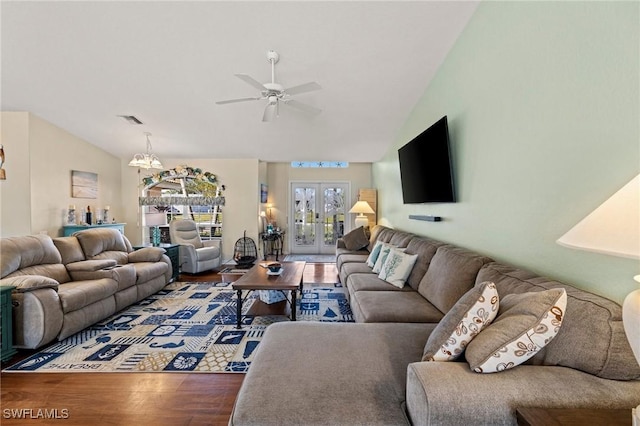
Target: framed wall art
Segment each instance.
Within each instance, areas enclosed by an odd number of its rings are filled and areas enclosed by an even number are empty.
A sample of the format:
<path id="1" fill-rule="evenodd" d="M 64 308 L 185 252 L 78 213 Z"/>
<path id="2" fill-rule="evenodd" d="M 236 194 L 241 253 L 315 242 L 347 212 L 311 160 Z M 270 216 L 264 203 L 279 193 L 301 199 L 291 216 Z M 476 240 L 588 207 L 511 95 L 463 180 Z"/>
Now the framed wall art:
<path id="1" fill-rule="evenodd" d="M 95 199 L 97 198 L 98 184 L 98 175 L 95 173 L 72 170 L 71 174 L 72 192 L 72 198 L 84 198 Z"/>
<path id="2" fill-rule="evenodd" d="M 263 203 L 267 203 L 268 197 L 268 188 L 267 184 L 261 184 L 260 187 L 260 202 Z"/>

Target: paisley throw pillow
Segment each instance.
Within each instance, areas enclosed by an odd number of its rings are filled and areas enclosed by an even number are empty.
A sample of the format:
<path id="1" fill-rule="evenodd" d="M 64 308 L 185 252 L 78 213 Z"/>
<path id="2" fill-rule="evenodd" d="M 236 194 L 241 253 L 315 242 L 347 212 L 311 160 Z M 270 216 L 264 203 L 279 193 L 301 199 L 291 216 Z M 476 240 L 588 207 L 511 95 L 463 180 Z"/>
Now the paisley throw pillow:
<path id="1" fill-rule="evenodd" d="M 491 282 L 482 282 L 475 286 L 460 298 L 453 307 L 449 310 L 430 335 L 425 346 L 422 361 L 450 361 L 459 357 L 464 351 L 467 345 L 481 330 L 492 322 L 498 313 L 499 297 L 495 284 Z"/>
<path id="2" fill-rule="evenodd" d="M 567 295 L 563 287 L 544 291 L 515 294 L 510 294 L 501 298 L 499 310 L 497 318 L 467 345 L 465 356 L 472 370 L 479 373 L 488 373 L 504 371 L 521 364 L 533 356 L 551 341 L 558 333 L 562 323 L 567 303 Z"/>

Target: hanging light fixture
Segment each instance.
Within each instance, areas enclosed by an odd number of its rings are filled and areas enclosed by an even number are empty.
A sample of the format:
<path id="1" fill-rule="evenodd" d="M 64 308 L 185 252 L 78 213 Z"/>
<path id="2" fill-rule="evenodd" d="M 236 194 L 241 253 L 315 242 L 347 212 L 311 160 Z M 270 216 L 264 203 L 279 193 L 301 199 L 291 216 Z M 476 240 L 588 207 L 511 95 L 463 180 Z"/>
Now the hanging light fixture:
<path id="1" fill-rule="evenodd" d="M 149 137 L 151 133 L 145 131 L 146 139 L 146 151 L 144 154 L 140 153 L 135 154 L 132 159 L 128 164 L 129 166 L 147 169 L 164 169 L 162 164 L 156 155 L 150 152 L 152 148 L 151 143 Z"/>

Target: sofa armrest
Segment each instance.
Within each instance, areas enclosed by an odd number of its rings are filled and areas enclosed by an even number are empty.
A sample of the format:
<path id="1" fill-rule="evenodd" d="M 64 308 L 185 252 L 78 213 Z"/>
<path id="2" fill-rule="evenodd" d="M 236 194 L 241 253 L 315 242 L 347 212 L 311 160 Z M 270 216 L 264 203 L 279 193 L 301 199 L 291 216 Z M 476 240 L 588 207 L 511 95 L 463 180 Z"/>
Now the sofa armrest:
<path id="1" fill-rule="evenodd" d="M 166 250 L 160 247 L 145 247 L 129 253 L 128 255 L 128 259 L 130 263 L 146 262 L 157 262 L 162 260 L 162 256 L 165 254 Z"/>
<path id="2" fill-rule="evenodd" d="M 112 259 L 98 259 L 96 260 L 87 260 L 75 262 L 70 263 L 65 266 L 67 270 L 72 276 L 74 272 L 93 272 L 109 267 L 116 266 L 116 260 Z"/>
<path id="3" fill-rule="evenodd" d="M 46 288 L 50 288 L 57 291 L 59 285 L 58 281 L 51 278 L 39 275 L 23 275 L 0 279 L 0 286 L 9 286 L 14 287 L 13 292 L 24 293 Z"/>
<path id="4" fill-rule="evenodd" d="M 216 240 L 203 240 L 202 243 L 204 247 L 220 247 L 220 242 Z"/>
<path id="5" fill-rule="evenodd" d="M 408 365 L 407 373 L 406 408 L 413 425 L 430 425 L 439 424 L 456 425 L 485 424 L 499 425 L 516 424 L 516 407 L 567 408 L 629 408 L 640 404 L 640 381 L 621 381 L 602 379 L 581 371 L 559 366 L 523 365 L 497 373 L 483 374 L 472 372 L 466 362 L 416 362 Z"/>

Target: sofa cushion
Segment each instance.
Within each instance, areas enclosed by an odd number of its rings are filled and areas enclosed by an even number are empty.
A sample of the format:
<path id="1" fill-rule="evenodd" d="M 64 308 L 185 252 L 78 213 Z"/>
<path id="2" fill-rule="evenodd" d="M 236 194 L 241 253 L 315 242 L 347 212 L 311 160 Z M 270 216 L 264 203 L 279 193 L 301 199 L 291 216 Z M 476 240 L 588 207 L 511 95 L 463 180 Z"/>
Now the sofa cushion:
<path id="1" fill-rule="evenodd" d="M 353 274 L 364 274 L 372 276 L 377 276 L 371 272 L 373 270 L 364 263 L 360 262 L 350 262 L 342 265 L 339 272 L 340 282 L 349 285 L 349 277 Z"/>
<path id="2" fill-rule="evenodd" d="M 378 277 L 376 274 L 370 273 L 355 273 L 350 275 L 346 283 L 350 292 L 363 291 L 406 291 L 413 292 L 414 290 L 407 286 L 399 288 Z"/>
<path id="3" fill-rule="evenodd" d="M 406 291 L 399 290 L 395 291 L 359 291 L 351 294 L 351 298 L 350 302 L 356 322 L 387 322 L 410 323 L 437 323 L 443 318 L 444 314 L 442 313 L 415 291 Z"/>
<path id="4" fill-rule="evenodd" d="M 479 373 L 488 373 L 497 372 L 509 369 L 521 364 L 532 356 L 549 343 L 558 334 L 566 308 L 567 298 L 566 291 L 561 288 L 542 291 L 507 295 L 502 298 L 497 317 L 494 322 L 479 333 L 467 346 L 466 357 L 472 370 Z"/>
<path id="5" fill-rule="evenodd" d="M 365 265 L 365 261 L 368 255 L 368 252 L 361 253 L 355 252 L 348 252 L 350 253 L 340 255 L 336 260 L 336 268 L 340 271 L 345 264 L 354 263 L 359 263 Z"/>
<path id="6" fill-rule="evenodd" d="M 432 324 L 365 324 L 297 322 L 278 322 L 269 326 L 240 389 L 229 424 L 234 425 L 341 425 L 394 425 L 407 424 L 404 406 L 407 368 L 408 364 L 419 359 Z M 295 350 L 283 350 L 295 341 Z"/>
<path id="7" fill-rule="evenodd" d="M 161 276 L 165 274 L 170 267 L 164 262 L 138 262 L 130 264 L 134 266 L 136 274 L 136 284 L 144 283 L 153 279 Z"/>
<path id="8" fill-rule="evenodd" d="M 62 259 L 62 263 L 66 265 L 70 263 L 77 262 L 85 260 L 85 256 L 81 246 L 77 238 L 73 236 L 67 237 L 58 237 L 53 239 L 54 244 L 60 253 Z"/>
<path id="9" fill-rule="evenodd" d="M 3 238 L 0 241 L 0 277 L 5 277 L 18 270 L 33 266 L 39 266 L 45 264 L 60 264 L 62 260 L 59 252 L 54 245 L 52 240 L 48 235 L 34 235 Z"/>
<path id="10" fill-rule="evenodd" d="M 123 265 L 128 263 L 129 259 L 127 251 L 105 251 L 91 257 L 91 259 L 96 260 L 115 260 L 117 264 Z"/>
<path id="11" fill-rule="evenodd" d="M 630 380 L 640 378 L 640 369 L 626 337 L 622 321 L 622 310 L 619 304 L 605 298 L 515 267 L 494 262 L 484 266 L 478 274 L 477 281 L 491 281 L 495 283 L 501 298 L 509 294 L 545 290 L 553 288 L 564 288 L 567 293 L 567 308 L 563 321 L 563 325 L 555 339 L 529 360 L 527 364 L 544 365 L 559 365 L 577 369 L 603 378 L 617 380 Z"/>
<path id="12" fill-rule="evenodd" d="M 369 238 L 365 231 L 364 227 L 360 226 L 346 234 L 342 237 L 345 243 L 345 247 L 349 250 L 359 250 L 366 247 L 369 243 Z"/>
<path id="13" fill-rule="evenodd" d="M 388 242 L 396 247 L 405 248 L 416 235 L 407 232 L 399 231 L 394 230 L 392 236 Z"/>
<path id="14" fill-rule="evenodd" d="M 380 232 L 384 230 L 391 229 L 381 225 L 374 225 L 374 227 L 370 229 L 370 233 L 369 244 L 366 249 L 370 252 L 373 248 L 373 247 L 378 240 L 383 241 L 380 237 Z"/>
<path id="15" fill-rule="evenodd" d="M 398 250 L 394 249 L 391 250 L 382 267 L 378 277 L 399 288 L 403 288 L 408 277 L 417 259 L 417 255 L 412 255 L 406 254 Z"/>
<path id="16" fill-rule="evenodd" d="M 92 228 L 85 230 L 79 231 L 73 234 L 78 240 L 87 259 L 88 258 L 92 258 L 104 252 L 110 251 L 114 251 L 127 253 L 127 246 L 122 235 L 117 229 L 109 228 Z"/>
<path id="17" fill-rule="evenodd" d="M 419 293 L 428 300 L 443 313 L 450 310 L 460 298 L 475 285 L 478 272 L 484 264 L 489 263 L 491 259 L 465 249 L 449 245 L 443 245 L 438 248 L 418 288 Z"/>
<path id="18" fill-rule="evenodd" d="M 62 305 L 62 309 L 65 314 L 82 308 L 111 296 L 117 291 L 118 285 L 115 280 L 108 278 L 86 281 L 75 281 L 63 284 L 58 287 L 58 294 Z"/>
<path id="19" fill-rule="evenodd" d="M 448 311 L 430 336 L 424 349 L 423 361 L 450 361 L 459 357 L 463 352 L 470 341 L 485 327 L 492 322 L 498 313 L 499 299 L 495 283 L 485 282 L 476 285 L 464 295 L 460 299 L 452 309 Z"/>
<path id="20" fill-rule="evenodd" d="M 424 276 L 438 247 L 444 245 L 444 243 L 424 237 L 414 237 L 409 243 L 406 248 L 405 253 L 419 255 L 407 280 L 407 282 L 413 289 L 418 290 L 420 282 Z"/>

